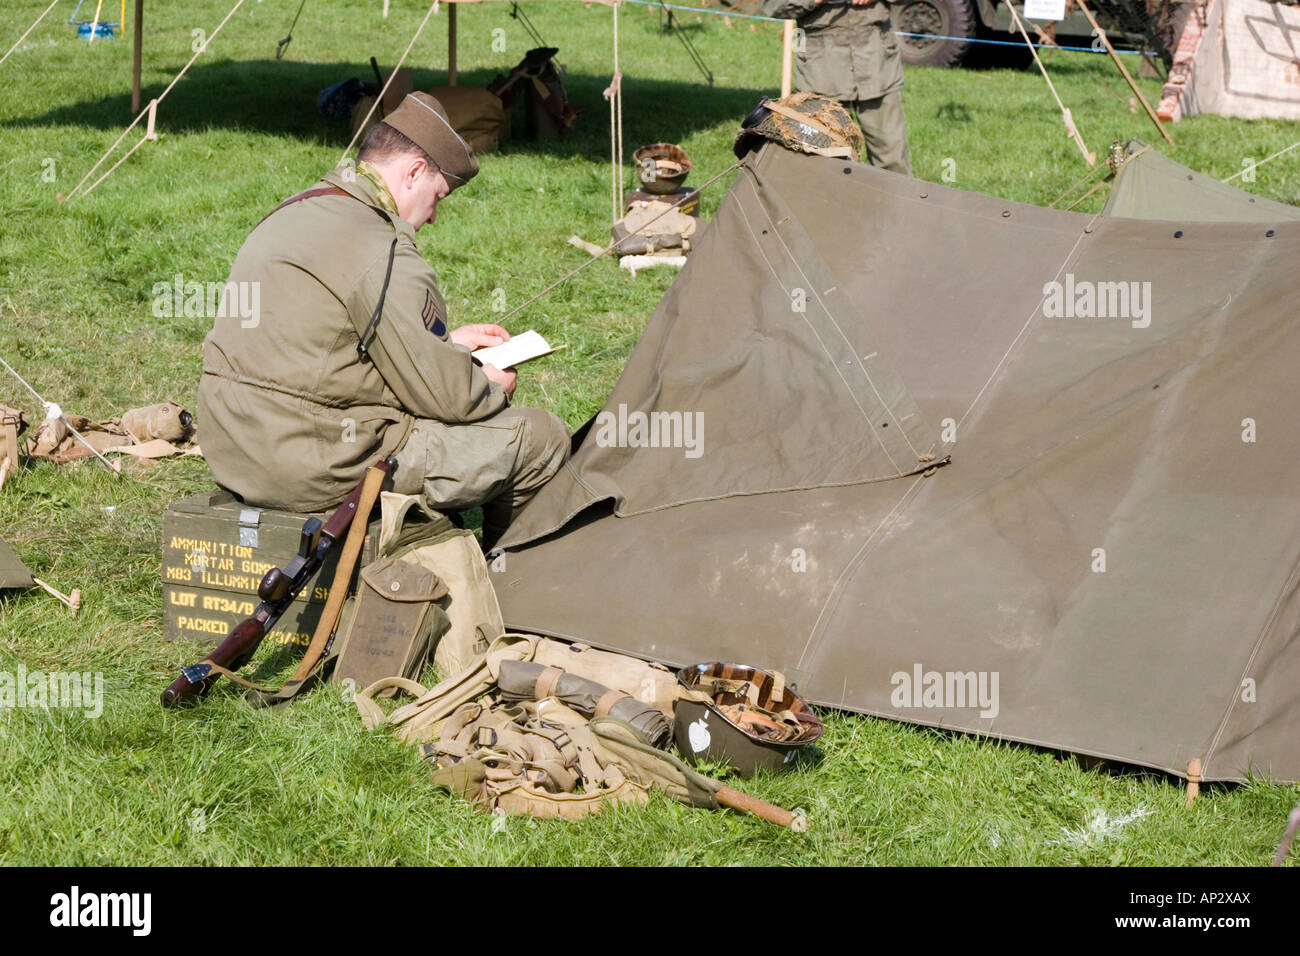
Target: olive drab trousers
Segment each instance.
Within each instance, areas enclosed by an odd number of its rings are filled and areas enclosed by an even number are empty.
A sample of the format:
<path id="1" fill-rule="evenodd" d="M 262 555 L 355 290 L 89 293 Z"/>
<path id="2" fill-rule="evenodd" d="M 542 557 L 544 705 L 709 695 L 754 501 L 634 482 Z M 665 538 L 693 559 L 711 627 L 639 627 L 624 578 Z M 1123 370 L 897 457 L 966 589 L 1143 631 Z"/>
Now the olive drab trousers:
<path id="1" fill-rule="evenodd" d="M 550 412 L 538 408 L 510 407 L 478 423 L 448 424 L 428 419 L 417 419 L 402 447 L 397 451 L 393 490 L 403 494 L 422 494 L 435 510 L 460 510 L 483 505 L 483 550 L 490 550 L 505 531 L 514 515 L 561 469 L 569 454 L 570 436 L 563 422 Z"/>
<path id="2" fill-rule="evenodd" d="M 888 94 L 868 100 L 859 100 L 848 104 L 856 114 L 866 141 L 866 160 L 871 165 L 911 176 L 910 151 L 900 90 L 896 90 Z"/>

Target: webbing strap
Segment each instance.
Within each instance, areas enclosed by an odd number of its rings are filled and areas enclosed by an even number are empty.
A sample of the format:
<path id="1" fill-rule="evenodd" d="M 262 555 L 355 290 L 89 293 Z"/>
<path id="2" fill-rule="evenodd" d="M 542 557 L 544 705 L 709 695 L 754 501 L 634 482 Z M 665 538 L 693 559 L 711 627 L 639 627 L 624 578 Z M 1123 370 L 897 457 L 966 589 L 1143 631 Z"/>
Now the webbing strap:
<path id="1" fill-rule="evenodd" d="M 610 689 L 597 700 L 593 713 L 594 716 L 603 716 L 609 713 L 612 708 L 622 699 L 629 696 L 620 690 L 614 689 Z"/>
<path id="2" fill-rule="evenodd" d="M 366 473 L 359 501 L 350 523 L 342 552 L 331 583 L 327 601 L 310 644 L 302 660 L 290 679 L 279 689 L 270 689 L 239 680 L 253 692 L 246 696 L 250 703 L 267 706 L 278 706 L 290 700 L 313 683 L 310 679 L 318 674 L 322 660 L 333 637 L 347 596 L 348 587 L 364 543 L 369 516 L 377 500 L 387 474 L 386 470 L 373 464 Z"/>
<path id="3" fill-rule="evenodd" d="M 812 116 L 800 112 L 774 101 L 769 101 L 763 105 L 770 110 L 825 134 L 833 141 L 845 139 L 842 135 L 835 132 Z"/>
<path id="4" fill-rule="evenodd" d="M 367 471 L 357 509 L 352 518 L 341 556 L 331 583 L 326 604 L 307 652 L 289 683 L 301 682 L 309 675 L 324 652 L 327 643 L 334 633 L 346 598 L 349 584 L 363 546 L 370 514 L 377 500 L 387 473 L 383 468 L 373 465 Z"/>
<path id="5" fill-rule="evenodd" d="M 283 201 L 264 216 L 257 225 L 260 225 L 277 212 L 289 206 L 310 198 L 325 195 L 350 196 L 348 192 L 336 186 L 329 186 L 305 190 Z"/>
<path id="6" fill-rule="evenodd" d="M 538 677 L 535 685 L 534 696 L 535 700 L 541 700 L 552 696 L 559 681 L 567 672 L 557 667 L 547 667 Z"/>

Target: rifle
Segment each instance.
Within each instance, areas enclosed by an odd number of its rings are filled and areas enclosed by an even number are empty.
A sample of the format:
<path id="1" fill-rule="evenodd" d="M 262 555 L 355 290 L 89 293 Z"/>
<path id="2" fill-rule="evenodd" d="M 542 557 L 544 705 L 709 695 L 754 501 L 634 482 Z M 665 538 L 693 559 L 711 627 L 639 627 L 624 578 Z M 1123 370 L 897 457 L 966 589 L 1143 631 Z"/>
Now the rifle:
<path id="1" fill-rule="evenodd" d="M 325 522 L 315 516 L 303 523 L 298 552 L 283 569 L 274 567 L 267 571 L 258 588 L 260 603 L 251 617 L 234 627 L 214 651 L 198 663 L 181 669 L 181 673 L 160 696 L 165 708 L 176 708 L 205 696 L 222 673 L 239 680 L 234 673 L 248 663 L 266 636 L 320 568 L 333 547 L 350 530 L 364 496 L 372 503 L 378 491 L 373 475 L 383 480 L 397 464 L 392 457 L 372 465 L 363 481 Z M 346 590 L 348 581 L 336 579 L 332 587 Z M 332 631 L 335 621 L 326 621 L 321 622 Z M 369 514 L 359 516 L 364 523 Z"/>

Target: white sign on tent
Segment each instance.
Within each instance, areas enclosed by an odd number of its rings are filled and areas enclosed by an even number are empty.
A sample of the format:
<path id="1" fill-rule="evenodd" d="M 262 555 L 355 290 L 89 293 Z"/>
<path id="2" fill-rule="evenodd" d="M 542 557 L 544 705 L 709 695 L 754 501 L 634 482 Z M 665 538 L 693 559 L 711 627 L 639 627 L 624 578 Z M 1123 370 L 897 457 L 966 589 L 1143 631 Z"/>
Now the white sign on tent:
<path id="1" fill-rule="evenodd" d="M 1024 7 L 1024 17 L 1028 19 L 1041 20 L 1063 20 L 1065 16 L 1065 0 L 1025 0 Z"/>

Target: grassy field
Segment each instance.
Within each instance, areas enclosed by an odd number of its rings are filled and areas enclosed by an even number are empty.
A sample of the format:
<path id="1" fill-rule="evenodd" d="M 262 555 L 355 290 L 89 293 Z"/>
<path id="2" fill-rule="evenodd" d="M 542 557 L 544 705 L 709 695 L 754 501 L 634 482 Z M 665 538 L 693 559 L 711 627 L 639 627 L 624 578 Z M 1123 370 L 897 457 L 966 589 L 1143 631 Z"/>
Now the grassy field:
<path id="1" fill-rule="evenodd" d="M 1083 764 L 1074 757 L 831 712 L 819 763 L 744 785 L 763 798 L 809 812 L 812 831 L 795 835 L 734 814 L 689 810 L 657 794 L 647 809 L 615 810 L 578 824 L 492 819 L 433 789 L 417 753 L 388 736 L 363 733 L 352 706 L 330 688 L 313 693 L 286 713 L 255 712 L 229 693 L 190 713 L 162 713 L 156 695 L 198 648 L 163 640 L 159 518 L 167 502 L 212 487 L 206 464 L 192 460 L 128 465 L 119 479 L 94 462 L 28 465 L 0 494 L 0 531 L 41 578 L 86 595 L 78 618 L 38 591 L 0 595 L 0 667 L 103 673 L 104 714 L 0 707 L 0 862 L 11 864 L 993 864 L 1258 865 L 1267 861 L 1300 790 L 1265 783 L 1209 788 L 1190 810 L 1177 782 L 1156 774 Z M 88 198 L 59 203 L 129 121 L 130 38 L 88 44 L 74 37 L 67 0 L 0 68 L 0 354 L 65 410 L 100 418 L 170 397 L 194 409 L 207 319 L 152 316 L 153 285 L 175 277 L 221 282 L 247 231 L 280 199 L 307 186 L 336 162 L 349 136 L 344 125 L 315 115 L 315 92 L 347 76 L 369 77 L 368 56 L 392 65 L 425 12 L 421 2 L 397 0 L 385 21 L 378 0 L 312 0 L 305 7 L 284 61 L 273 59 L 297 0 L 248 1 L 159 109 L 160 141 L 144 146 Z M 494 289 L 513 306 L 586 258 L 564 242 L 573 232 L 602 243 L 609 231 L 608 107 L 611 19 L 607 8 L 549 1 L 526 7 L 548 43 L 560 47 L 571 97 L 586 110 L 573 137 L 541 145 L 518 142 L 483 160 L 483 174 L 446 204 L 419 242 L 439 276 L 454 322 L 491 321 Z M 904 94 L 916 175 L 937 181 L 948 170 L 961 188 L 1047 205 L 1087 173 L 1040 77 L 1032 72 L 908 70 Z M 730 141 L 740 118 L 779 82 L 779 30 L 692 16 L 686 26 L 717 80 L 706 87 L 677 39 L 660 33 L 655 11 L 628 6 L 621 17 L 627 144 L 679 141 L 695 159 L 697 184 L 731 162 Z M 569 342 L 569 348 L 521 375 L 517 401 L 552 409 L 574 428 L 600 407 L 672 275 L 627 273 L 600 261 L 521 315 L 520 323 Z M 1104 58 L 1057 53 L 1048 64 L 1089 145 L 1102 154 L 1113 139 L 1158 139 Z M 1199 117 L 1176 125 L 1174 158 L 1220 178 L 1300 138 L 1300 124 Z M 145 97 L 156 96 L 191 55 L 195 29 L 211 31 L 231 5 L 225 0 L 147 5 Z M 469 4 L 459 13 L 462 81 L 480 84 L 511 67 L 532 44 L 503 4 Z M 1277 200 L 1300 202 L 1300 160 L 1293 154 L 1259 169 L 1248 189 Z M 418 88 L 444 82 L 445 8 L 411 54 Z M 0 23 L 0 45 L 7 49 L 46 2 L 11 0 Z M 39 404 L 0 369 L 0 399 L 41 418 Z M 717 207 L 726 179 L 704 197 L 705 215 Z M 1079 208 L 1100 209 L 1104 188 Z"/>

